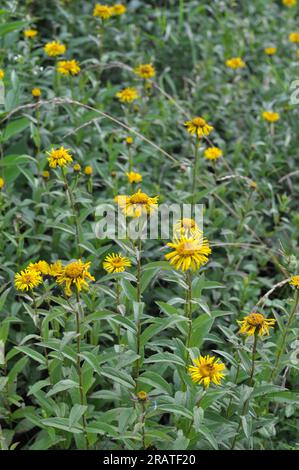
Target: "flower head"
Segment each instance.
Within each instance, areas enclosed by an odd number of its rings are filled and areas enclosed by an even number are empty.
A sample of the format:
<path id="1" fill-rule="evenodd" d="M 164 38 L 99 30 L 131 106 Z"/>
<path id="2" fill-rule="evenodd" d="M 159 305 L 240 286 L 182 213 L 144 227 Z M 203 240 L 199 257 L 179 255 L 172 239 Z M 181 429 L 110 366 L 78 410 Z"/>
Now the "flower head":
<path id="1" fill-rule="evenodd" d="M 18 290 L 27 290 L 25 291 L 31 290 L 36 287 L 43 282 L 41 274 L 37 271 L 35 270 L 26 269 L 15 275 L 15 285 Z"/>
<path id="2" fill-rule="evenodd" d="M 117 16 L 124 14 L 126 11 L 127 10 L 125 5 L 121 4 L 114 4 L 116 5 L 112 6 L 112 15 Z"/>
<path id="3" fill-rule="evenodd" d="M 134 141 L 132 137 L 130 136 L 128 136 L 125 141 L 127 145 L 129 145 L 133 144 Z"/>
<path id="4" fill-rule="evenodd" d="M 140 390 L 142 391 L 137 392 L 137 396 L 138 400 L 143 401 L 147 401 L 148 399 L 148 395 L 146 391 Z"/>
<path id="5" fill-rule="evenodd" d="M 208 240 L 204 238 L 202 232 L 200 232 L 200 235 L 196 234 L 188 237 L 182 234 L 180 237 L 175 237 L 172 242 L 166 245 L 174 250 L 173 251 L 165 255 L 165 259 L 178 270 L 186 271 L 190 269 L 195 270 L 199 269 L 200 267 L 208 262 L 208 257 L 211 253 L 211 248 L 210 248 Z"/>
<path id="6" fill-rule="evenodd" d="M 275 325 L 276 321 L 275 319 L 266 319 L 263 315 L 259 313 L 254 312 L 244 317 L 243 321 L 237 321 L 241 327 L 239 333 L 243 334 L 247 334 L 248 336 L 252 336 L 257 332 L 259 336 L 268 335 L 269 337 L 269 329 Z"/>
<path id="7" fill-rule="evenodd" d="M 45 53 L 49 56 L 53 56 L 63 55 L 66 51 L 66 46 L 61 43 L 58 41 L 53 41 L 48 43 L 47 43 L 44 48 Z"/>
<path id="8" fill-rule="evenodd" d="M 76 172 L 80 172 L 81 168 L 80 164 L 78 163 L 77 163 L 73 166 L 73 170 Z"/>
<path id="9" fill-rule="evenodd" d="M 124 89 L 116 94 L 116 96 L 121 102 L 126 103 L 130 103 L 134 101 L 139 98 L 139 97 L 138 93 L 136 89 L 132 87 L 128 87 Z"/>
<path id="10" fill-rule="evenodd" d="M 42 172 L 42 176 L 45 180 L 49 179 L 50 175 L 49 171 L 45 170 Z"/>
<path id="11" fill-rule="evenodd" d="M 105 20 L 109 19 L 113 14 L 116 14 L 113 11 L 113 7 L 109 7 L 108 5 L 96 4 L 93 11 L 93 16 L 95 17 L 99 17 Z"/>
<path id="12" fill-rule="evenodd" d="M 299 275 L 295 275 L 297 276 L 293 276 L 291 279 L 290 284 L 291 285 L 299 289 Z"/>
<path id="13" fill-rule="evenodd" d="M 270 111 L 264 111 L 262 114 L 263 119 L 269 122 L 277 122 L 280 118 L 280 117 L 279 113 Z"/>
<path id="14" fill-rule="evenodd" d="M 5 181 L 1 176 L 0 178 L 0 190 L 4 187 L 5 183 Z"/>
<path id="15" fill-rule="evenodd" d="M 199 237 L 203 234 L 199 228 L 194 219 L 190 218 L 184 218 L 177 221 L 174 226 L 174 232 L 178 238 L 182 236 L 189 237 Z"/>
<path id="16" fill-rule="evenodd" d="M 200 138 L 207 136 L 212 132 L 214 128 L 210 125 L 201 117 L 196 117 L 191 120 L 187 121 L 183 124 L 187 127 L 187 131 L 192 135 L 196 134 L 197 137 Z"/>
<path id="17" fill-rule="evenodd" d="M 49 264 L 45 261 L 44 260 L 40 260 L 40 261 L 34 263 L 30 263 L 27 268 L 27 270 L 31 271 L 35 271 L 41 274 L 42 275 L 46 275 L 50 274 L 50 268 Z"/>
<path id="18" fill-rule="evenodd" d="M 135 193 L 131 196 L 121 195 L 115 197 L 115 201 L 119 206 L 122 210 L 125 215 L 127 216 L 136 218 L 142 215 L 150 215 L 157 209 L 158 205 L 158 196 L 151 197 L 144 193 L 139 189 L 137 193 Z"/>
<path id="19" fill-rule="evenodd" d="M 269 55 L 273 55 L 276 54 L 277 50 L 277 48 L 273 46 L 269 46 L 271 47 L 266 47 L 264 50 L 265 54 L 271 56 Z"/>
<path id="20" fill-rule="evenodd" d="M 5 71 L 4 73 L 3 69 L 0 69 L 0 80 L 4 80 L 3 79 L 5 76 Z"/>
<path id="21" fill-rule="evenodd" d="M 299 43 L 299 32 L 293 32 L 291 33 L 290 33 L 289 37 L 289 41 L 292 43 Z"/>
<path id="22" fill-rule="evenodd" d="M 137 67 L 133 70 L 135 74 L 142 78 L 147 79 L 154 77 L 156 75 L 156 71 L 152 64 L 148 63 L 150 64 L 142 64 Z"/>
<path id="23" fill-rule="evenodd" d="M 40 88 L 33 88 L 31 91 L 33 97 L 38 98 L 41 96 L 41 92 Z"/>
<path id="24" fill-rule="evenodd" d="M 84 169 L 84 174 L 88 176 L 91 176 L 93 172 L 93 168 L 90 166 L 86 166 Z"/>
<path id="25" fill-rule="evenodd" d="M 216 147 L 209 147 L 211 148 L 207 148 L 204 152 L 204 157 L 207 159 L 212 160 L 216 160 L 222 156 L 223 154 L 222 150 L 220 148 Z"/>
<path id="26" fill-rule="evenodd" d="M 138 183 L 142 182 L 142 175 L 138 173 L 131 171 L 132 172 L 127 172 L 126 175 L 128 178 L 129 183 L 133 184 L 134 183 Z"/>
<path id="27" fill-rule="evenodd" d="M 226 65 L 226 66 L 234 70 L 242 68 L 244 68 L 246 64 L 245 63 L 242 58 L 238 57 L 233 57 L 235 58 L 231 58 L 225 61 Z"/>
<path id="28" fill-rule="evenodd" d="M 79 64 L 76 60 L 69 60 L 65 61 L 59 61 L 57 64 L 57 70 L 60 74 L 69 76 L 70 75 L 77 75 L 80 71 L 81 70 Z"/>
<path id="29" fill-rule="evenodd" d="M 131 266 L 131 262 L 128 257 L 123 256 L 120 254 L 113 253 L 106 256 L 104 261 L 103 263 L 103 267 L 107 272 L 112 273 L 117 273 L 125 271 L 126 267 L 130 267 Z"/>
<path id="30" fill-rule="evenodd" d="M 53 263 L 49 265 L 49 273 L 51 276 L 56 278 L 58 275 L 62 273 L 63 268 L 62 264 L 60 260 L 58 260 Z"/>
<path id="31" fill-rule="evenodd" d="M 93 281 L 96 279 L 90 274 L 89 270 L 91 262 L 84 263 L 80 260 L 69 263 L 65 267 L 61 267 L 61 270 L 55 275 L 57 284 L 61 285 L 65 284 L 65 294 L 70 297 L 72 293 L 71 287 L 75 287 L 78 293 L 83 289 L 88 289 L 88 283 L 86 279 Z"/>
<path id="32" fill-rule="evenodd" d="M 196 383 L 203 384 L 205 388 L 208 388 L 211 382 L 217 385 L 221 385 L 221 380 L 224 376 L 225 365 L 217 358 L 208 355 L 206 356 L 200 356 L 193 360 L 193 365 L 188 367 L 188 371 L 190 375 L 193 382 Z"/>
<path id="33" fill-rule="evenodd" d="M 283 5 L 290 8 L 293 7 L 297 4 L 297 0 L 282 0 Z"/>
<path id="34" fill-rule="evenodd" d="M 37 36 L 38 31 L 35 29 L 25 29 L 23 33 L 25 38 L 32 39 Z"/>
<path id="35" fill-rule="evenodd" d="M 72 157 L 69 153 L 69 150 L 64 148 L 62 145 L 59 149 L 53 149 L 49 152 L 46 153 L 49 155 L 48 162 L 49 160 L 49 166 L 52 168 L 56 168 L 57 166 L 62 167 L 66 166 L 67 164 L 72 162 Z"/>

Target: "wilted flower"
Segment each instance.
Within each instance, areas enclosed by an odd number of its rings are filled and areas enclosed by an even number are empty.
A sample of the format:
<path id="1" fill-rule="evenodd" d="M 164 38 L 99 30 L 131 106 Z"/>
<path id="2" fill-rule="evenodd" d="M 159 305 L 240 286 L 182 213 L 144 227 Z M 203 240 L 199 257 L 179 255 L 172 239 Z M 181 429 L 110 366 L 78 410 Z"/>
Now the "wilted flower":
<path id="1" fill-rule="evenodd" d="M 252 336 L 257 332 L 259 336 L 265 335 L 269 335 L 269 329 L 275 325 L 276 321 L 275 319 L 266 319 L 262 314 L 254 312 L 244 317 L 243 321 L 237 321 L 241 327 L 239 333 L 243 334 L 247 334 L 248 336 Z"/>
<path id="2" fill-rule="evenodd" d="M 96 279 L 90 274 L 89 270 L 91 262 L 84 263 L 80 260 L 69 263 L 63 267 L 62 266 L 56 275 L 56 280 L 57 284 L 61 285 L 65 284 L 65 294 L 70 297 L 72 293 L 71 287 L 76 287 L 78 294 L 83 289 L 88 289 L 88 283 L 86 279 L 93 281 Z"/>

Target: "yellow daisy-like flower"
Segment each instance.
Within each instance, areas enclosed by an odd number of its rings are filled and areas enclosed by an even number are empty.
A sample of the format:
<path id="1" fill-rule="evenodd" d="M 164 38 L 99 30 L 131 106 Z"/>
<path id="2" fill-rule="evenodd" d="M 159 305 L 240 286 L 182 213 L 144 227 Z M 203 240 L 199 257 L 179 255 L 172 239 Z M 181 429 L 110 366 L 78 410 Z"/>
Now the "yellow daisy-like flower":
<path id="1" fill-rule="evenodd" d="M 5 183 L 5 181 L 1 176 L 0 178 L 0 190 L 4 187 Z"/>
<path id="2" fill-rule="evenodd" d="M 176 222 L 174 226 L 174 231 L 175 235 L 179 238 L 184 235 L 186 238 L 193 238 L 202 236 L 202 232 L 199 228 L 194 219 L 190 218 L 183 218 Z"/>
<path id="3" fill-rule="evenodd" d="M 123 14 L 126 13 L 126 6 L 122 4 L 114 4 L 116 5 L 112 6 L 112 15 L 118 16 Z"/>
<path id="4" fill-rule="evenodd" d="M 294 276 L 291 278 L 290 285 L 292 285 L 299 289 L 299 275 L 295 275 L 297 276 Z"/>
<path id="5" fill-rule="evenodd" d="M 69 150 L 64 148 L 62 145 L 59 149 L 53 149 L 49 152 L 46 153 L 49 155 L 48 162 L 49 160 L 49 166 L 52 168 L 56 168 L 57 166 L 62 167 L 66 166 L 67 164 L 72 162 L 73 161 L 72 157 L 69 153 Z"/>
<path id="6" fill-rule="evenodd" d="M 136 89 L 132 87 L 128 87 L 124 89 L 116 94 L 116 96 L 121 102 L 126 103 L 130 103 L 134 101 L 139 98 L 139 97 L 138 93 Z"/>
<path id="7" fill-rule="evenodd" d="M 61 43 L 58 41 L 53 41 L 48 43 L 47 43 L 44 48 L 44 52 L 49 56 L 53 56 L 63 55 L 66 51 L 66 46 Z"/>
<path id="8" fill-rule="evenodd" d="M 290 33 L 289 37 L 289 41 L 292 43 L 299 43 L 299 32 L 293 32 L 291 33 Z"/>
<path id="9" fill-rule="evenodd" d="M 35 29 L 27 29 L 26 31 L 25 29 L 23 33 L 25 38 L 32 39 L 37 36 L 38 31 Z"/>
<path id="10" fill-rule="evenodd" d="M 91 176 L 93 173 L 93 168 L 90 166 L 86 166 L 84 169 L 84 174 L 88 176 Z"/>
<path id="11" fill-rule="evenodd" d="M 40 260 L 40 261 L 34 263 L 30 263 L 27 268 L 28 271 L 35 271 L 43 275 L 49 275 L 50 273 L 50 268 L 49 264 L 45 261 L 44 260 Z"/>
<path id="12" fill-rule="evenodd" d="M 215 356 L 208 356 L 200 356 L 193 360 L 193 365 L 188 367 L 188 371 L 190 375 L 193 382 L 196 383 L 203 384 L 205 388 L 208 388 L 211 382 L 217 385 L 221 385 L 221 380 L 224 376 L 225 365 L 217 358 L 216 360 Z"/>
<path id="13" fill-rule="evenodd" d="M 4 73 L 3 69 L 0 69 L 0 80 L 4 80 L 3 79 L 5 76 L 5 71 Z"/>
<path id="14" fill-rule="evenodd" d="M 198 138 L 201 138 L 207 136 L 212 132 L 214 128 L 210 125 L 201 117 L 196 117 L 191 120 L 187 121 L 183 124 L 187 127 L 187 131 L 192 135 L 196 134 Z"/>
<path id="15" fill-rule="evenodd" d="M 68 76 L 71 75 L 77 75 L 80 71 L 81 70 L 79 64 L 76 60 L 69 60 L 65 61 L 59 61 L 57 64 L 57 70 L 60 74 Z"/>
<path id="16" fill-rule="evenodd" d="M 135 68 L 133 71 L 135 74 L 142 78 L 147 79 L 154 77 L 156 75 L 156 71 L 153 65 L 149 63 L 150 64 L 142 64 Z"/>
<path id="17" fill-rule="evenodd" d="M 124 272 L 126 268 L 131 266 L 131 262 L 129 258 L 125 257 L 120 254 L 113 253 L 108 255 L 107 255 L 103 263 L 103 267 L 107 272 L 111 273 L 115 273 Z"/>
<path id="18" fill-rule="evenodd" d="M 158 207 L 158 196 L 151 197 L 144 193 L 139 189 L 137 193 L 135 193 L 131 196 L 121 195 L 115 197 L 115 201 L 122 210 L 125 215 L 127 216 L 136 218 L 142 215 L 151 215 Z"/>
<path id="19" fill-rule="evenodd" d="M 195 235 L 190 237 L 187 237 L 183 235 L 179 237 L 175 237 L 173 241 L 166 245 L 174 250 L 173 251 L 165 255 L 165 259 L 169 261 L 171 265 L 174 265 L 175 269 L 185 271 L 190 270 L 196 270 L 208 262 L 208 257 L 211 253 L 211 248 L 210 248 L 208 240 L 204 238 L 202 232 L 199 236 Z"/>
<path id="20" fill-rule="evenodd" d="M 211 148 L 207 148 L 204 152 L 204 157 L 207 159 L 212 160 L 216 160 L 222 156 L 223 154 L 222 150 L 220 148 L 216 147 L 209 147 Z"/>
<path id="21" fill-rule="evenodd" d="M 254 335 L 257 331 L 259 336 L 268 335 L 269 337 L 269 328 L 274 327 L 276 320 L 274 319 L 266 319 L 263 315 L 259 313 L 253 312 L 247 316 L 246 315 L 242 321 L 236 321 L 241 327 L 239 331 L 240 334 L 246 334 L 250 336 Z"/>
<path id="22" fill-rule="evenodd" d="M 238 57 L 234 57 L 229 59 L 225 61 L 226 66 L 234 70 L 242 68 L 244 68 L 246 64 L 245 63 L 242 58 Z"/>
<path id="23" fill-rule="evenodd" d="M 36 287 L 43 282 L 41 275 L 39 271 L 26 269 L 15 275 L 15 285 L 18 290 L 27 290 L 25 291 L 31 290 Z"/>
<path id="24" fill-rule="evenodd" d="M 53 263 L 49 265 L 49 273 L 52 277 L 56 277 L 60 274 L 62 273 L 63 268 L 62 264 L 60 260 L 58 260 Z"/>
<path id="25" fill-rule="evenodd" d="M 283 5 L 290 8 L 291 7 L 292 7 L 296 6 L 297 2 L 297 0 L 282 0 Z"/>
<path id="26" fill-rule="evenodd" d="M 270 111 L 264 111 L 262 114 L 263 119 L 269 122 L 277 122 L 280 118 L 280 117 L 279 113 Z"/>
<path id="27" fill-rule="evenodd" d="M 131 171 L 132 172 L 127 172 L 126 175 L 128 178 L 129 183 L 133 184 L 134 183 L 138 183 L 142 182 L 142 175 L 138 173 Z"/>
<path id="28" fill-rule="evenodd" d="M 138 400 L 143 401 L 147 401 L 148 399 L 148 395 L 146 391 L 145 391 L 142 390 L 138 392 L 137 395 Z"/>
<path id="29" fill-rule="evenodd" d="M 46 170 L 42 172 L 42 177 L 47 180 L 48 178 L 49 180 L 50 175 L 49 171 Z"/>
<path id="30" fill-rule="evenodd" d="M 133 144 L 134 141 L 132 137 L 131 138 L 130 136 L 126 138 L 126 144 L 129 145 Z"/>
<path id="31" fill-rule="evenodd" d="M 99 17 L 105 20 L 109 19 L 113 14 L 113 8 L 108 6 L 109 5 L 96 4 L 93 11 L 93 16 L 95 17 Z"/>
<path id="32" fill-rule="evenodd" d="M 80 260 L 69 263 L 69 264 L 64 267 L 62 267 L 61 271 L 55 276 L 57 284 L 61 285 L 65 284 L 65 294 L 71 297 L 72 293 L 71 287 L 75 287 L 78 293 L 83 289 L 88 289 L 88 283 L 86 279 L 93 281 L 96 279 L 90 274 L 89 270 L 91 262 L 84 263 Z"/>
<path id="33" fill-rule="evenodd" d="M 81 168 L 80 164 L 76 163 L 73 167 L 74 171 L 76 172 L 80 172 Z"/>
<path id="34" fill-rule="evenodd" d="M 271 56 L 271 55 L 275 55 L 277 51 L 277 48 L 273 46 L 269 46 L 271 47 L 266 47 L 264 50 L 265 54 Z"/>
<path id="35" fill-rule="evenodd" d="M 41 92 L 40 88 L 33 88 L 31 91 L 33 97 L 38 98 L 41 96 Z"/>

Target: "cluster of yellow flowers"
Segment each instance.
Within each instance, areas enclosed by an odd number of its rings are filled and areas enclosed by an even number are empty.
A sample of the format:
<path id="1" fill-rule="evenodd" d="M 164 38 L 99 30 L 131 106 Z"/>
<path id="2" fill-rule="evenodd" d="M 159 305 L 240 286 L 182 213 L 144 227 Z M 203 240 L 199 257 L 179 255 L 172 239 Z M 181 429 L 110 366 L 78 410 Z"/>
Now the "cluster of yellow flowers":
<path id="1" fill-rule="evenodd" d="M 126 11 L 126 6 L 122 4 L 115 4 L 114 6 L 110 6 L 102 4 L 96 4 L 94 8 L 93 15 L 94 17 L 98 17 L 104 20 L 106 20 L 112 17 L 113 16 L 118 16 L 124 14 Z"/>

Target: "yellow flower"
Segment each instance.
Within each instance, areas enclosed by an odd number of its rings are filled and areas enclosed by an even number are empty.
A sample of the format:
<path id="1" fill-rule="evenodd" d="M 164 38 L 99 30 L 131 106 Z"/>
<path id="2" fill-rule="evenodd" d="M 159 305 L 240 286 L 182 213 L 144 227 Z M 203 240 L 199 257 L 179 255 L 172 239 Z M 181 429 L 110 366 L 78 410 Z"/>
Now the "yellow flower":
<path id="1" fill-rule="evenodd" d="M 33 88 L 31 91 L 33 97 L 39 98 L 41 96 L 41 92 L 40 88 Z"/>
<path id="2" fill-rule="evenodd" d="M 128 87 L 124 89 L 116 94 L 116 96 L 121 102 L 126 103 L 130 103 L 134 101 L 139 98 L 139 97 L 138 93 L 136 89 L 132 87 Z"/>
<path id="3" fill-rule="evenodd" d="M 4 187 L 5 183 L 5 181 L 1 176 L 0 178 L 0 190 Z"/>
<path id="4" fill-rule="evenodd" d="M 217 147 L 210 147 L 205 150 L 204 153 L 205 158 L 209 159 L 210 160 L 215 160 L 219 158 L 223 155 L 223 153 L 221 149 Z"/>
<path id="5" fill-rule="evenodd" d="M 211 253 L 211 248 L 210 248 L 208 240 L 204 238 L 201 232 L 199 236 L 196 234 L 190 237 L 186 237 L 184 234 L 179 237 L 175 236 L 173 241 L 166 245 L 174 250 L 173 251 L 165 255 L 165 259 L 178 270 L 186 271 L 190 269 L 195 270 L 199 269 L 200 267 L 208 262 L 208 257 Z"/>
<path id="6" fill-rule="evenodd" d="M 120 254 L 113 253 L 108 255 L 107 255 L 103 263 L 103 267 L 107 272 L 112 273 L 117 273 L 125 271 L 126 267 L 130 267 L 131 266 L 131 262 L 128 258 L 123 256 Z"/>
<path id="7" fill-rule="evenodd" d="M 253 189 L 257 189 L 257 183 L 255 181 L 251 181 L 250 183 L 250 187 Z"/>
<path id="8" fill-rule="evenodd" d="M 84 171 L 85 175 L 90 176 L 91 176 L 93 172 L 93 168 L 90 166 L 86 166 L 84 169 Z"/>
<path id="9" fill-rule="evenodd" d="M 138 400 L 142 401 L 146 401 L 148 400 L 148 396 L 147 392 L 146 392 L 142 390 L 141 392 L 140 390 L 137 394 L 137 396 Z"/>
<path id="10" fill-rule="evenodd" d="M 126 138 L 126 142 L 129 146 L 130 145 L 134 142 L 133 138 L 129 136 L 129 137 Z"/>
<path id="11" fill-rule="evenodd" d="M 127 172 L 126 174 L 128 178 L 129 183 L 133 184 L 134 183 L 140 183 L 142 180 L 142 175 L 138 173 L 131 171 L 132 172 Z"/>
<path id="12" fill-rule="evenodd" d="M 193 382 L 196 383 L 203 384 L 205 388 L 208 388 L 211 382 L 217 385 L 221 385 L 221 380 L 224 376 L 225 365 L 217 358 L 216 360 L 215 356 L 208 356 L 200 356 L 193 360 L 193 365 L 188 367 L 188 371 L 190 375 Z"/>
<path id="13" fill-rule="evenodd" d="M 62 167 L 66 166 L 67 164 L 72 162 L 72 157 L 68 152 L 70 151 L 62 146 L 58 149 L 53 149 L 49 152 L 46 153 L 49 155 L 48 162 L 49 160 L 49 166 L 52 168 L 56 168 L 57 166 Z"/>
<path id="14" fill-rule="evenodd" d="M 265 335 L 265 334 L 269 336 L 269 329 L 275 325 L 276 321 L 275 319 L 266 319 L 262 314 L 254 312 L 244 317 L 243 321 L 236 321 L 241 327 L 238 333 L 245 334 L 249 336 L 253 336 L 257 330 L 259 336 Z"/>
<path id="15" fill-rule="evenodd" d="M 297 4 L 297 0 L 282 0 L 283 5 L 284 5 L 290 8 L 291 7 L 295 6 Z"/>
<path id="16" fill-rule="evenodd" d="M 148 63 L 150 64 L 142 64 L 135 68 L 133 71 L 135 74 L 142 78 L 147 79 L 154 77 L 156 75 L 156 71 L 152 64 Z"/>
<path id="17" fill-rule="evenodd" d="M 299 43 L 299 32 L 293 32 L 291 33 L 290 33 L 289 37 L 289 41 L 293 43 Z"/>
<path id="18" fill-rule="evenodd" d="M 124 14 L 126 11 L 126 6 L 122 4 L 114 4 L 116 5 L 112 6 L 112 15 L 118 15 L 116 16 Z"/>
<path id="19" fill-rule="evenodd" d="M 36 271 L 36 272 L 41 274 L 42 275 L 46 275 L 50 274 L 50 268 L 49 264 L 45 261 L 44 260 L 40 260 L 40 261 L 34 263 L 30 263 L 27 268 L 28 271 Z"/>
<path id="20" fill-rule="evenodd" d="M 26 31 L 25 29 L 23 33 L 25 38 L 31 39 L 35 37 L 36 37 L 36 36 L 38 32 L 36 29 L 27 29 Z"/>
<path id="21" fill-rule="evenodd" d="M 45 53 L 49 56 L 53 56 L 63 55 L 66 51 L 66 46 L 62 44 L 58 41 L 53 41 L 48 43 L 47 43 L 44 48 Z"/>
<path id="22" fill-rule="evenodd" d="M 108 6 L 109 5 L 96 4 L 93 11 L 93 16 L 95 17 L 99 17 L 105 20 L 110 18 L 113 14 L 113 8 Z"/>
<path id="23" fill-rule="evenodd" d="M 50 175 L 49 171 L 46 170 L 42 172 L 42 177 L 45 179 L 49 179 Z"/>
<path id="24" fill-rule="evenodd" d="M 226 60 L 226 66 L 230 68 L 235 70 L 240 68 L 244 68 L 246 64 L 245 63 L 242 59 L 243 58 L 237 57 L 236 57 Z"/>
<path id="25" fill-rule="evenodd" d="M 5 76 L 5 71 L 4 73 L 3 69 L 0 69 L 0 80 L 4 80 L 3 79 Z"/>
<path id="26" fill-rule="evenodd" d="M 264 111 L 262 114 L 263 119 L 269 122 L 277 122 L 280 118 L 280 117 L 279 113 L 270 111 Z"/>
<path id="27" fill-rule="evenodd" d="M 74 171 L 76 172 L 80 172 L 81 168 L 80 164 L 76 163 L 73 167 Z"/>
<path id="28" fill-rule="evenodd" d="M 212 132 L 214 128 L 207 123 L 202 117 L 196 117 L 191 120 L 187 121 L 183 124 L 187 127 L 187 131 L 192 135 L 196 134 L 198 138 L 203 138 L 201 137 L 207 136 Z"/>
<path id="29" fill-rule="evenodd" d="M 269 46 L 271 47 L 266 47 L 264 50 L 265 54 L 268 55 L 272 55 L 276 54 L 277 50 L 277 48 L 273 46 Z"/>
<path id="30" fill-rule="evenodd" d="M 177 221 L 174 227 L 174 231 L 176 236 L 179 238 L 182 236 L 189 237 L 199 237 L 203 234 L 199 228 L 194 219 L 190 218 L 184 218 L 178 221 Z"/>
<path id="31" fill-rule="evenodd" d="M 292 285 L 299 289 L 299 275 L 295 276 L 294 276 L 291 278 L 290 285 Z"/>
<path id="32" fill-rule="evenodd" d="M 53 263 L 49 265 L 49 274 L 54 277 L 57 277 L 62 272 L 63 268 L 62 264 L 60 260 L 58 260 Z"/>
<path id="33" fill-rule="evenodd" d="M 40 272 L 33 270 L 26 269 L 15 275 L 15 285 L 18 290 L 27 290 L 25 291 L 31 290 L 35 287 L 36 287 L 43 282 Z"/>
<path id="34" fill-rule="evenodd" d="M 70 75 L 77 75 L 80 71 L 81 70 L 79 64 L 76 60 L 69 60 L 65 61 L 59 61 L 57 64 L 57 69 L 58 73 L 69 76 Z"/>
<path id="35" fill-rule="evenodd" d="M 139 189 L 138 192 L 130 196 L 120 195 L 115 197 L 115 201 L 119 206 L 122 210 L 125 215 L 127 216 L 136 218 L 142 215 L 150 215 L 157 209 L 158 205 L 158 196 L 154 197 L 150 197 Z"/>
<path id="36" fill-rule="evenodd" d="M 61 271 L 55 276 L 57 284 L 61 285 L 65 284 L 65 294 L 70 297 L 72 293 L 71 287 L 75 287 L 78 293 L 83 289 L 88 289 L 88 284 L 86 279 L 88 279 L 95 282 L 95 278 L 90 274 L 89 270 L 91 262 L 84 263 L 80 260 L 69 263 L 69 264 L 64 267 L 62 267 Z"/>

